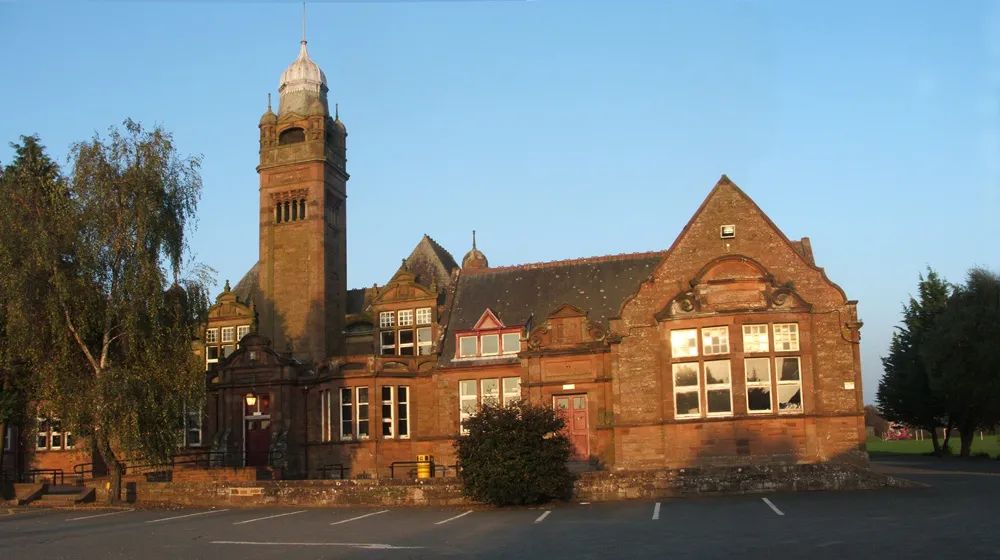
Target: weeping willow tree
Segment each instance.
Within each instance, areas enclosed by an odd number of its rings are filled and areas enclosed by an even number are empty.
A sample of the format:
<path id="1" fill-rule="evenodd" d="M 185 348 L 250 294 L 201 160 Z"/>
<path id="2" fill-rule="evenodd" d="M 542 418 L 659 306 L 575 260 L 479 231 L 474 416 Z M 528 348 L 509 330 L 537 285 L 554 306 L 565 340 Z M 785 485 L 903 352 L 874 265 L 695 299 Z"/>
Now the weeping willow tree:
<path id="1" fill-rule="evenodd" d="M 10 215 L 4 221 L 22 222 L 18 238 L 25 241 L 20 257 L 31 266 L 35 285 L 24 279 L 10 287 L 37 292 L 30 313 L 18 319 L 19 341 L 26 346 L 37 388 L 36 400 L 78 436 L 89 438 L 107 466 L 111 480 L 110 502 L 120 500 L 123 459 L 165 460 L 176 451 L 180 434 L 177 426 L 185 407 L 201 401 L 204 391 L 203 369 L 192 352 L 192 341 L 204 320 L 209 301 L 206 291 L 210 270 L 185 263 L 186 235 L 193 226 L 200 191 L 199 157 L 179 157 L 170 134 L 159 127 L 149 130 L 128 119 L 122 129 L 112 128 L 105 139 L 98 135 L 71 148 L 69 177 L 52 180 L 40 192 L 21 193 L 31 210 L 30 217 Z"/>

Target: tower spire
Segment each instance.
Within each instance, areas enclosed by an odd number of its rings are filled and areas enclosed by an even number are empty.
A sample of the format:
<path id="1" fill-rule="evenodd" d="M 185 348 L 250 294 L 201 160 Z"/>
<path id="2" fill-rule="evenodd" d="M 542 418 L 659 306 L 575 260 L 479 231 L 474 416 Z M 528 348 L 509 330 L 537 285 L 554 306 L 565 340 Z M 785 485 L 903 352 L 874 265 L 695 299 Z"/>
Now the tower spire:
<path id="1" fill-rule="evenodd" d="M 476 234 L 474 229 L 473 231 L 473 240 L 472 247 L 474 251 L 476 248 Z"/>
<path id="2" fill-rule="evenodd" d="M 306 4 L 307 3 L 303 2 L 303 6 L 302 27 L 302 43 L 305 44 L 306 42 Z"/>

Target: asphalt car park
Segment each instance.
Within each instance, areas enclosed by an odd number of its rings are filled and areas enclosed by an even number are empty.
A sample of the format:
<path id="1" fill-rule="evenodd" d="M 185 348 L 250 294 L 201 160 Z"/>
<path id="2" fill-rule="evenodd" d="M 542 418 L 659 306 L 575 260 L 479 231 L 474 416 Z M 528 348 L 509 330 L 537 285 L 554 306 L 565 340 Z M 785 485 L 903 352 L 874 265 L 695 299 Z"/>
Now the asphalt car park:
<path id="1" fill-rule="evenodd" d="M 877 469 L 927 485 L 921 488 L 842 492 L 815 492 L 599 503 L 574 503 L 535 508 L 285 508 L 239 509 L 232 508 L 31 510 L 0 516 L 0 558 L 214 559 L 339 558 L 672 558 L 845 558 L 997 556 L 1000 545 L 995 513 L 1000 491 L 1000 462 L 915 459 L 876 462 Z"/>

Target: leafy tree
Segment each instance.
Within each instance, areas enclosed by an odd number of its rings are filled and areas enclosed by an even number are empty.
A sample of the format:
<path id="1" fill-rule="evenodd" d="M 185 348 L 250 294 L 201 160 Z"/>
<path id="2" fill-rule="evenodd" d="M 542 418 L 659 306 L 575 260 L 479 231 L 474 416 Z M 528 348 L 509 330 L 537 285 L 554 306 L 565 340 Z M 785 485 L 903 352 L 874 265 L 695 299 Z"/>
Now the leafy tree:
<path id="1" fill-rule="evenodd" d="M 968 272 L 965 284 L 956 287 L 943 314 L 936 321 L 929 334 L 928 342 L 922 350 L 922 356 L 932 374 L 933 389 L 940 394 L 955 425 L 958 429 L 961 441 L 960 456 L 969 456 L 975 431 L 992 427 L 1000 418 L 1000 348 L 997 344 L 1000 339 L 1000 275 L 982 268 L 973 268 Z"/>
<path id="2" fill-rule="evenodd" d="M 38 378 L 36 399 L 80 436 L 89 438 L 110 470 L 111 483 L 110 502 L 120 498 L 122 461 L 134 457 L 165 460 L 176 450 L 179 436 L 176 427 L 185 405 L 201 401 L 205 380 L 191 346 L 196 329 L 202 324 L 208 306 L 206 269 L 196 268 L 192 277 L 180 278 L 184 267 L 185 235 L 192 224 L 200 191 L 199 158 L 179 158 L 171 136 L 159 127 L 146 131 L 139 124 L 127 119 L 123 131 L 113 128 L 107 139 L 96 136 L 71 148 L 71 175 L 63 180 L 56 171 L 43 176 L 39 170 L 26 181 L 4 179 L 16 204 L 0 204 L 0 229 L 14 231 L 21 246 L 13 257 L 26 264 L 25 271 L 12 273 L 0 259 L 0 278 L 12 294 L 30 293 L 31 308 L 10 315 L 9 328 L 30 358 L 32 374 Z"/>
<path id="3" fill-rule="evenodd" d="M 865 425 L 873 428 L 875 435 L 879 437 L 888 431 L 889 423 L 886 419 L 882 417 L 877 407 L 873 405 L 865 405 L 864 409 L 865 419 Z"/>
<path id="4" fill-rule="evenodd" d="M 892 422 L 899 422 L 931 432 L 934 453 L 941 454 L 942 446 L 937 437 L 937 428 L 947 425 L 947 410 L 936 385 L 932 381 L 927 362 L 923 359 L 921 350 L 927 342 L 931 330 L 937 320 L 947 307 L 950 287 L 933 269 L 928 269 L 927 276 L 920 275 L 918 299 L 913 298 L 904 306 L 902 323 L 893 335 L 888 355 L 882 358 L 884 373 L 879 383 L 876 395 L 876 402 L 883 417 Z M 948 447 L 946 435 L 944 447 Z"/>
<path id="5" fill-rule="evenodd" d="M 465 495 L 475 500 L 497 506 L 533 504 L 555 499 L 568 499 L 572 490 L 572 477 L 567 466 L 571 451 L 570 439 L 562 432 L 566 422 L 550 407 L 535 405 L 522 401 L 503 406 L 487 403 L 481 411 L 464 422 L 470 433 L 459 438 L 455 443 L 461 468 L 459 474 L 464 486 Z"/>

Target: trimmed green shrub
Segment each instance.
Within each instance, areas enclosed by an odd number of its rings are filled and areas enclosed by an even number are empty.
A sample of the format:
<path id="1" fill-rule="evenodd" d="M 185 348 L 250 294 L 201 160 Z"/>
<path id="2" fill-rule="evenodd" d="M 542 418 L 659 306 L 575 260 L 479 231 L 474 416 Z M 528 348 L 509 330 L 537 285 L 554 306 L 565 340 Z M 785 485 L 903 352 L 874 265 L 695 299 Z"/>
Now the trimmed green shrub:
<path id="1" fill-rule="evenodd" d="M 572 493 L 573 477 L 567 466 L 571 451 L 571 442 L 562 431 L 566 422 L 550 407 L 535 405 L 522 401 L 502 406 L 486 403 L 480 411 L 465 422 L 469 434 L 460 437 L 455 443 L 460 467 L 459 475 L 464 487 L 464 494 L 471 499 L 496 506 L 537 504 L 556 499 L 568 499 Z"/>

